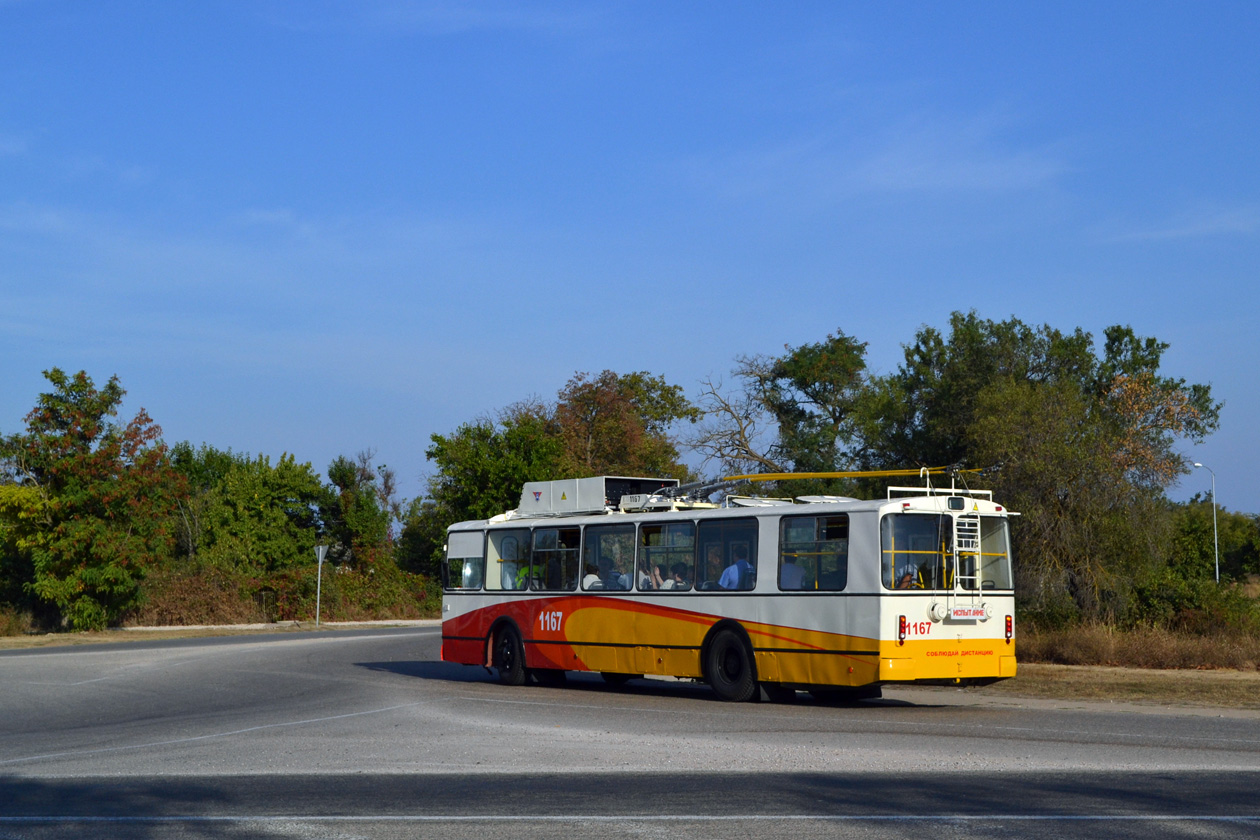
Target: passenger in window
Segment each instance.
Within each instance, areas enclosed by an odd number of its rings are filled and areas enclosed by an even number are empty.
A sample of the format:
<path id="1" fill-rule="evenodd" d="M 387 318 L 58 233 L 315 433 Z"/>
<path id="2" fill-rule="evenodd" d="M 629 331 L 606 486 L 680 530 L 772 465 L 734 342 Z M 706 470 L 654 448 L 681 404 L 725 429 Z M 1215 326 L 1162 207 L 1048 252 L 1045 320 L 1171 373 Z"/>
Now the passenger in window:
<path id="1" fill-rule="evenodd" d="M 803 588 L 803 584 L 805 573 L 804 569 L 800 566 L 796 564 L 794 558 L 790 557 L 786 557 L 781 568 L 780 577 L 780 588 L 784 590 L 798 590 Z"/>
<path id="2" fill-rule="evenodd" d="M 582 581 L 582 588 L 585 590 L 603 588 L 603 584 L 599 574 L 599 568 L 593 564 L 587 563 L 585 566 L 585 575 Z"/>
<path id="3" fill-rule="evenodd" d="M 915 588 L 914 575 L 910 570 L 906 570 L 895 587 L 897 589 L 906 589 Z M 922 588 L 920 585 L 918 588 Z"/>
<path id="4" fill-rule="evenodd" d="M 670 588 L 674 590 L 686 590 L 691 588 L 691 584 L 688 578 L 688 565 L 682 562 L 678 562 L 671 567 Z"/>
<path id="5" fill-rule="evenodd" d="M 723 575 L 723 564 L 722 549 L 719 544 L 713 544 L 707 550 L 703 581 L 705 589 L 713 587 L 715 581 L 716 581 Z"/>
<path id="6" fill-rule="evenodd" d="M 920 566 L 915 582 L 915 588 L 927 589 L 948 588 L 953 587 L 953 576 L 952 569 L 946 564 L 939 561 L 925 563 Z"/>
<path id="7" fill-rule="evenodd" d="M 746 550 L 741 546 L 736 546 L 733 552 L 736 560 L 722 573 L 719 583 L 720 587 L 728 590 L 749 589 L 753 568 L 747 557 Z"/>
<path id="8" fill-rule="evenodd" d="M 621 572 L 614 559 L 608 559 L 605 566 L 601 570 L 600 577 L 603 582 L 605 589 L 620 590 L 629 590 L 631 583 L 630 576 Z"/>
<path id="9" fill-rule="evenodd" d="M 656 590 L 672 588 L 672 581 L 664 575 L 662 567 L 657 564 L 650 565 L 650 574 L 646 577 L 646 581 L 641 583 L 641 588 L 652 589 Z"/>

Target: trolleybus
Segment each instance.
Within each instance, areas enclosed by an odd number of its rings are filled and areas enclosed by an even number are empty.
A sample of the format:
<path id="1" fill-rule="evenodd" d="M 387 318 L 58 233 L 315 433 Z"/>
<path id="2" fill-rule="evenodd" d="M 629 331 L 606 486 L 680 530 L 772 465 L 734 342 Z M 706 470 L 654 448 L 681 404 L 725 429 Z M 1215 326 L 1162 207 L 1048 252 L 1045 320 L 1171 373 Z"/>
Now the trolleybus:
<path id="1" fill-rule="evenodd" d="M 441 659 L 496 669 L 502 683 L 559 682 L 567 671 L 600 672 L 611 684 L 650 674 L 706 681 L 723 700 L 778 699 L 802 689 L 822 698 L 878 696 L 880 685 L 902 683 L 985 684 L 1016 675 L 1009 512 L 985 491 L 960 488 L 952 475 L 948 487 L 934 487 L 925 470 L 923 487 L 889 487 L 886 498 L 869 500 L 821 496 L 782 499 L 727 497 L 718 504 L 690 495 L 673 480 L 609 477 L 526 483 L 518 508 L 488 520 L 456 523 L 447 531 Z"/>

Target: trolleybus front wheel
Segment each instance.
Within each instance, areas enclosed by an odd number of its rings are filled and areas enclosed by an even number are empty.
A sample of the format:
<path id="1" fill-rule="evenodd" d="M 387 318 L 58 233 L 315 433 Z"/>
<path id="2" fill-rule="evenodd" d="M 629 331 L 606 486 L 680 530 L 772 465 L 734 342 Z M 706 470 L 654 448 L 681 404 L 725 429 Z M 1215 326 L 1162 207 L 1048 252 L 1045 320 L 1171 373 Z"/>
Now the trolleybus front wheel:
<path id="1" fill-rule="evenodd" d="M 516 686 L 524 685 L 526 678 L 525 659 L 522 641 L 518 631 L 513 626 L 505 626 L 499 630 L 496 636 L 494 661 L 497 668 L 500 682 L 505 685 Z"/>
<path id="2" fill-rule="evenodd" d="M 726 629 L 718 632 L 710 643 L 705 660 L 707 681 L 721 700 L 735 702 L 748 702 L 758 695 L 752 653 L 744 639 L 734 630 Z"/>

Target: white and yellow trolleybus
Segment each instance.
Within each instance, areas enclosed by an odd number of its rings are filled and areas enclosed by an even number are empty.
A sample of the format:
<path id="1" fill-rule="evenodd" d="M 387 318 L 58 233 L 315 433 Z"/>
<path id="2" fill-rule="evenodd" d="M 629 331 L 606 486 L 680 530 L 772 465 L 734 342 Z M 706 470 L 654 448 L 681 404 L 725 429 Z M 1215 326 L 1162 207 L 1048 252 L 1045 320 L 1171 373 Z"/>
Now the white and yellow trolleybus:
<path id="1" fill-rule="evenodd" d="M 879 686 L 892 683 L 984 684 L 1015 676 L 1014 599 L 1007 511 L 986 491 L 934 486 L 926 473 L 923 487 L 890 487 L 886 498 L 872 501 L 820 496 L 785 500 L 728 496 L 720 504 L 692 498 L 672 480 L 610 477 L 527 483 L 518 508 L 486 521 L 459 522 L 448 529 L 444 578 L 442 660 L 496 669 L 505 684 L 561 681 L 566 671 L 598 671 L 612 684 L 648 674 L 703 680 L 724 700 L 742 701 L 806 690 L 822 698 L 879 696 Z"/>

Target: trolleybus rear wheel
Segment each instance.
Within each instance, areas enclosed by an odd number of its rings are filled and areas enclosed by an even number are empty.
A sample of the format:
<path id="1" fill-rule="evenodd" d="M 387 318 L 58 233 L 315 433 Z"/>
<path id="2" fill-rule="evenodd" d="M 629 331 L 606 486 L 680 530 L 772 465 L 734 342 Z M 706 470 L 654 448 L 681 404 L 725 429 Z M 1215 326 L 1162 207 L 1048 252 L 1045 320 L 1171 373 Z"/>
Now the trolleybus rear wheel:
<path id="1" fill-rule="evenodd" d="M 711 642 L 705 659 L 707 680 L 720 699 L 735 702 L 747 702 L 758 696 L 752 654 L 743 638 L 733 630 L 726 629 L 718 632 Z"/>
<path id="2" fill-rule="evenodd" d="M 506 626 L 498 631 L 495 643 L 495 663 L 498 669 L 499 679 L 502 684 L 513 686 L 523 685 L 526 680 L 525 659 L 523 645 L 518 631 L 513 626 Z"/>

